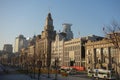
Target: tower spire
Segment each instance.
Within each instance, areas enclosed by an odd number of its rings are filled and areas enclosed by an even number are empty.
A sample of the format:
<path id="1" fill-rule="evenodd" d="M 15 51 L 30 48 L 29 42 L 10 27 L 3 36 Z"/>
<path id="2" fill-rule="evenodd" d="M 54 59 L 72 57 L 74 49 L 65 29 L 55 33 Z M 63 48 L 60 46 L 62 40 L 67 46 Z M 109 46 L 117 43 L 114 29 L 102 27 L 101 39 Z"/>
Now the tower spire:
<path id="1" fill-rule="evenodd" d="M 47 16 L 45 25 L 44 29 L 47 30 L 51 30 L 52 32 L 54 28 L 53 27 L 53 21 L 50 11 Z"/>
<path id="2" fill-rule="evenodd" d="M 49 11 L 47 18 L 48 20 L 52 20 L 51 13 Z"/>

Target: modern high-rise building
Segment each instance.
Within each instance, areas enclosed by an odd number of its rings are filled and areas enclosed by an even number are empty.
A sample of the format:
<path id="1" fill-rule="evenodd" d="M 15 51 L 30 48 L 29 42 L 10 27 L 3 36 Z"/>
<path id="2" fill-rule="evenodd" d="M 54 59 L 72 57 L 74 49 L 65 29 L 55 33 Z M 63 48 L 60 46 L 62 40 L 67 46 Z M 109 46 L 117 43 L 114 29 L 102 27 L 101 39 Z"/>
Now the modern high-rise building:
<path id="1" fill-rule="evenodd" d="M 26 48 L 28 46 L 28 42 L 24 36 L 22 35 L 18 35 L 20 36 L 16 37 L 15 41 L 14 52 L 16 53 L 21 52 L 19 51 L 23 48 Z"/>
<path id="2" fill-rule="evenodd" d="M 68 40 L 73 39 L 73 31 L 72 33 L 71 28 L 72 24 L 66 23 L 62 24 L 63 26 L 63 32 L 66 33 L 66 39 Z"/>
<path id="3" fill-rule="evenodd" d="M 14 52 L 13 51 L 13 48 L 11 44 L 4 44 L 3 51 L 10 53 Z"/>

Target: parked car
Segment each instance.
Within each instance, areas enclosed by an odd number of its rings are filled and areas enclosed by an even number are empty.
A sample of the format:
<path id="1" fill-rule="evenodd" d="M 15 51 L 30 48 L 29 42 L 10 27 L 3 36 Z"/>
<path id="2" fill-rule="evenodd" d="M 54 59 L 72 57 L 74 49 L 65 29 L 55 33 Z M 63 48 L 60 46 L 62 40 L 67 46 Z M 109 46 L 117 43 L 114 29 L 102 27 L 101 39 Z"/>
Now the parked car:
<path id="1" fill-rule="evenodd" d="M 77 74 L 77 70 L 75 68 L 71 68 L 66 72 L 69 74 L 74 75 L 72 74 Z"/>
<path id="2" fill-rule="evenodd" d="M 68 74 L 76 74 L 77 72 L 78 71 L 74 68 L 68 68 L 70 67 L 66 68 L 61 68 L 60 71 L 61 73 L 64 72 Z"/>

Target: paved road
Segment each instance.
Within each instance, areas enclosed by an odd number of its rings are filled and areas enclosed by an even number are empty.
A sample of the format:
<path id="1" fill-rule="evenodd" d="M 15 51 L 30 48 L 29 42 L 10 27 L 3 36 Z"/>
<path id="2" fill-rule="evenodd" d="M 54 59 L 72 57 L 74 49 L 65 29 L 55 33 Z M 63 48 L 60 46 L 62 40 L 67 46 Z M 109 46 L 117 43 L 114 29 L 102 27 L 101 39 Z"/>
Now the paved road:
<path id="1" fill-rule="evenodd" d="M 5 67 L 1 65 L 0 66 L 0 80 L 38 80 L 37 73 L 35 76 L 37 77 L 34 79 L 30 77 L 32 76 L 24 74 L 19 74 L 21 73 L 16 72 L 16 70 L 10 67 Z M 93 80 L 89 78 L 88 79 L 86 75 L 69 75 L 68 77 L 64 77 L 60 75 L 58 75 L 57 80 Z M 50 74 L 50 78 L 47 78 L 47 74 L 42 74 L 39 80 L 54 80 L 55 78 L 55 74 Z M 4 72 L 3 68 L 4 69 L 5 69 L 9 72 Z"/>
<path id="2" fill-rule="evenodd" d="M 7 75 L 0 75 L 0 80 L 38 80 L 37 77 L 34 79 L 28 76 L 29 75 L 19 74 L 9 74 Z M 71 76 L 67 77 L 62 77 L 58 76 L 57 80 L 92 80 L 90 79 L 84 78 Z M 47 75 L 43 76 L 43 74 L 40 79 L 41 80 L 54 80 L 54 77 L 47 78 Z"/>

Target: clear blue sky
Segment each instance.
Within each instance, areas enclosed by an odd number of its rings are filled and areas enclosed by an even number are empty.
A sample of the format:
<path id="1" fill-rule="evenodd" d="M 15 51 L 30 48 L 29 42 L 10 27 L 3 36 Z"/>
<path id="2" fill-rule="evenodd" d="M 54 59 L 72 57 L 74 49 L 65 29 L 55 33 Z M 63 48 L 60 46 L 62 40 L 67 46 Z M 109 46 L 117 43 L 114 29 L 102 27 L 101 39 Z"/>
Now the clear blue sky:
<path id="1" fill-rule="evenodd" d="M 49 11 L 51 12 L 54 23 L 54 29 L 58 31 L 63 29 L 62 24 L 65 23 L 69 23 L 73 24 L 71 28 L 74 34 L 74 37 L 79 37 L 78 33 L 79 31 L 81 36 L 86 36 L 90 34 L 93 34 L 103 36 L 103 34 L 102 29 L 104 24 L 110 24 L 113 19 L 117 20 L 120 24 L 120 0 L 0 0 L 0 50 L 3 49 L 3 44 L 14 44 L 15 38 L 16 37 L 20 34 L 22 34 L 26 37 L 32 37 L 35 33 L 36 35 L 40 34 L 43 29 L 45 23 L 45 19 Z"/>

